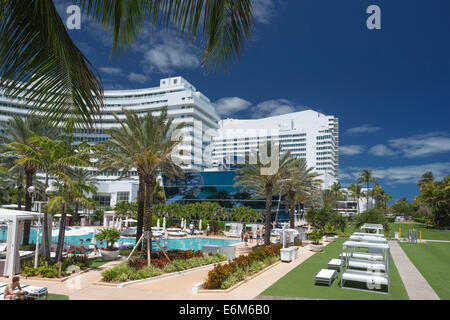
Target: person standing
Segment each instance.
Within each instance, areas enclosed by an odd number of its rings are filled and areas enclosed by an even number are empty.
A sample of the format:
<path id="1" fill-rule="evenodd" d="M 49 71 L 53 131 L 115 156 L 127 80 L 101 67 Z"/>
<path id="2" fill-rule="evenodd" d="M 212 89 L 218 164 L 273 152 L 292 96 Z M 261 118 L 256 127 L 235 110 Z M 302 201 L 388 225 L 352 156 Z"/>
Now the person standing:
<path id="1" fill-rule="evenodd" d="M 261 235 L 261 230 L 258 228 L 256 231 L 256 235 L 257 245 L 261 244 L 260 243 Z"/>
<path id="2" fill-rule="evenodd" d="M 194 225 L 191 221 L 189 228 L 190 228 L 190 232 L 192 236 L 194 233 Z"/>
<path id="3" fill-rule="evenodd" d="M 206 230 L 207 232 L 207 236 L 209 236 L 210 232 L 210 226 L 208 222 Z"/>
<path id="4" fill-rule="evenodd" d="M 244 238 L 245 246 L 248 246 L 248 239 L 249 237 L 248 232 L 245 232 Z"/>

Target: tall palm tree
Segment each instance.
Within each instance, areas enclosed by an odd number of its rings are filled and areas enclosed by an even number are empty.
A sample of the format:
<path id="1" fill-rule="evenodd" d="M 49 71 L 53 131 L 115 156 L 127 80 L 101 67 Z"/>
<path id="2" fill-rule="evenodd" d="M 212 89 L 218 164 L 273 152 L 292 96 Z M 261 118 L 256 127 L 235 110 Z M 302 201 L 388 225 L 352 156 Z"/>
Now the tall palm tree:
<path id="1" fill-rule="evenodd" d="M 16 142 L 25 145 L 29 145 L 29 142 L 33 135 L 39 135 L 54 138 L 58 136 L 58 130 L 50 126 L 47 121 L 35 115 L 31 114 L 26 117 L 22 117 L 14 114 L 9 121 L 2 123 L 3 133 L 0 133 L 0 143 L 6 144 L 4 152 L 4 155 L 12 157 L 23 157 L 24 155 L 10 143 Z M 31 163 L 23 162 L 20 166 L 25 174 L 25 211 L 31 211 L 32 207 L 32 197 L 28 191 L 29 187 L 33 185 L 33 181 L 36 174 L 37 170 Z M 29 244 L 30 228 L 30 221 L 26 221 L 24 227 L 23 244 Z M 14 171 L 17 170 L 15 166 L 10 166 L 10 171 Z"/>
<path id="2" fill-rule="evenodd" d="M 164 107 L 158 117 L 154 117 L 150 111 L 144 117 L 139 117 L 135 111 L 123 109 L 125 116 L 125 120 L 121 120 L 118 116 L 113 114 L 120 126 L 115 128 L 107 129 L 106 132 L 111 136 L 110 140 L 105 141 L 104 146 L 99 153 L 103 166 L 107 166 L 121 168 L 122 172 L 126 171 L 130 168 L 136 168 L 141 182 L 143 182 L 145 189 L 145 206 L 144 231 L 151 232 L 152 222 L 153 203 L 154 199 L 153 192 L 153 188 L 157 178 L 158 173 L 163 173 L 172 180 L 177 176 L 184 176 L 182 169 L 173 159 L 173 153 L 181 141 L 182 137 L 174 141 L 171 137 L 172 130 L 179 130 L 185 126 L 184 122 L 174 127 L 172 124 L 174 119 L 169 119 L 167 115 L 167 107 Z M 138 213 L 138 232 L 140 232 L 140 218 Z"/>
<path id="3" fill-rule="evenodd" d="M 92 191 L 91 186 L 81 181 L 74 182 L 67 177 L 67 180 L 60 181 L 54 185 L 57 191 L 55 195 L 51 197 L 48 203 L 48 211 L 55 211 L 55 208 L 62 211 L 59 230 L 58 242 L 56 252 L 56 262 L 61 262 L 64 242 L 66 223 L 66 216 L 68 208 L 76 203 L 80 204 L 91 209 L 93 208 L 93 201 L 84 195 Z"/>
<path id="4" fill-rule="evenodd" d="M 234 179 L 235 182 L 234 187 L 242 187 L 242 191 L 249 191 L 253 198 L 266 198 L 265 231 L 264 240 L 266 245 L 270 245 L 271 223 L 272 198 L 275 191 L 285 172 L 292 164 L 294 158 L 289 155 L 289 152 L 285 152 L 280 157 L 280 146 L 272 142 L 268 143 L 261 143 L 258 150 L 267 150 L 267 156 L 279 162 L 273 169 L 267 170 L 267 164 L 263 164 L 256 149 L 252 149 L 250 157 L 246 157 L 246 163 L 243 167 L 236 170 L 236 176 Z M 249 159 L 253 159 L 257 160 L 255 164 L 250 164 Z"/>
<path id="5" fill-rule="evenodd" d="M 63 121 L 69 115 L 73 115 L 86 124 L 91 124 L 103 106 L 103 84 L 97 71 L 71 39 L 53 1 L 49 0 L 0 0 L 0 84 L 11 98 L 30 99 L 33 103 L 33 108 L 55 122 Z M 130 0 L 115 1 L 99 0 L 77 0 L 72 4 L 78 4 L 87 18 L 102 25 L 105 30 L 112 35 L 112 54 L 117 56 L 131 48 L 147 22 L 154 27 L 162 26 L 167 29 L 175 28 L 179 34 L 187 35 L 192 41 L 200 32 L 204 49 L 202 60 L 203 65 L 214 71 L 229 66 L 240 55 L 251 32 L 253 21 L 251 0 L 231 0 L 209 1 L 174 0 L 160 1 Z"/>
<path id="6" fill-rule="evenodd" d="M 360 199 L 362 195 L 361 186 L 358 184 L 352 183 L 354 184 L 351 184 L 349 188 L 348 188 L 351 193 L 351 196 L 356 200 L 357 206 L 357 210 L 358 214 L 360 212 L 359 203 L 359 199 Z"/>
<path id="7" fill-rule="evenodd" d="M 374 182 L 378 179 L 372 176 L 372 171 L 368 169 L 363 169 L 363 171 L 360 175 L 358 179 L 358 183 L 365 184 L 366 184 L 366 192 L 365 192 L 367 204 L 367 210 L 370 209 L 369 206 L 369 189 L 370 183 L 376 183 Z"/>
<path id="8" fill-rule="evenodd" d="M 314 167 L 308 167 L 305 158 L 295 158 L 292 162 L 290 167 L 286 168 L 280 181 L 282 190 L 288 195 L 289 207 L 290 225 L 291 229 L 295 227 L 295 221 L 294 219 L 296 195 L 301 194 L 310 195 L 316 190 L 320 188 L 320 186 L 323 181 L 317 177 L 321 175 L 314 171 Z"/>

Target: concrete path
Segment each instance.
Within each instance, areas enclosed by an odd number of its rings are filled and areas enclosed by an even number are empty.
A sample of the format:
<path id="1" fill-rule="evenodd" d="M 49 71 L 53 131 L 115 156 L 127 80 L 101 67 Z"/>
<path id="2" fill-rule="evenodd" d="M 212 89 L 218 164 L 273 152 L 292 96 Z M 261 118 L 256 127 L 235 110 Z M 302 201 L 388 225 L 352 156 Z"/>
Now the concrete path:
<path id="1" fill-rule="evenodd" d="M 397 268 L 406 290 L 410 299 L 413 300 L 440 300 L 439 296 L 436 293 L 410 260 L 397 241 L 393 241 L 389 241 L 391 255 Z"/>
<path id="2" fill-rule="evenodd" d="M 305 248 L 299 248 L 299 258 L 293 262 L 289 263 L 281 263 L 273 267 L 256 277 L 246 282 L 234 290 L 228 293 L 193 293 L 193 286 L 204 281 L 211 268 L 189 272 L 189 273 L 180 272 L 175 276 L 129 286 L 122 288 L 107 286 L 94 285 L 93 283 L 100 280 L 102 271 L 121 262 L 117 261 L 104 265 L 97 270 L 93 270 L 62 283 L 42 280 L 21 279 L 21 283 L 30 285 L 43 286 L 47 287 L 50 293 L 54 293 L 68 295 L 71 300 L 107 300 L 111 299 L 124 300 L 199 300 L 248 300 L 256 298 L 262 292 L 294 268 L 314 254 Z"/>

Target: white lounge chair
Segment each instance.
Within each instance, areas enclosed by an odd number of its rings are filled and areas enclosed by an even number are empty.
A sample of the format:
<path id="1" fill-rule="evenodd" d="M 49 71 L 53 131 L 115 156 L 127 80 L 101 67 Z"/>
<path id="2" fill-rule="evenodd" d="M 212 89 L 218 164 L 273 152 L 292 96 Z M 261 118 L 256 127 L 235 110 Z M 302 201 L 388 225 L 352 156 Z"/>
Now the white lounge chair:
<path id="1" fill-rule="evenodd" d="M 346 270 L 341 277 L 341 287 L 347 287 L 345 285 L 346 281 L 351 281 L 356 282 L 363 283 L 367 284 L 367 289 L 372 290 L 377 289 L 377 287 L 382 285 L 387 286 L 389 285 L 389 277 L 384 273 L 376 273 L 364 271 L 352 270 Z"/>
<path id="2" fill-rule="evenodd" d="M 369 261 L 382 261 L 384 258 L 382 254 L 372 254 L 360 252 L 352 252 L 354 253 L 349 252 L 339 253 L 339 258 L 352 257 L 358 259 L 365 259 Z"/>
<path id="3" fill-rule="evenodd" d="M 386 272 L 386 267 L 384 263 L 377 261 L 367 261 L 356 259 L 350 259 L 348 263 L 348 267 L 352 269 L 363 269 L 369 271 L 379 271 Z"/>
<path id="4" fill-rule="evenodd" d="M 335 278 L 337 278 L 338 275 L 336 270 L 322 269 L 315 275 L 314 282 L 315 285 L 320 284 L 326 284 L 330 287 L 332 283 Z"/>
<path id="5" fill-rule="evenodd" d="M 28 299 L 38 299 L 43 296 L 48 297 L 48 291 L 46 287 L 42 287 L 26 285 L 21 286 L 21 287 L 25 292 L 25 298 Z M 8 283 L 1 283 L 0 286 L 0 291 L 1 289 L 0 296 L 0 300 L 5 300 L 4 297 L 4 290 L 7 284 Z M 18 290 L 14 290 L 14 292 L 18 292 Z"/>

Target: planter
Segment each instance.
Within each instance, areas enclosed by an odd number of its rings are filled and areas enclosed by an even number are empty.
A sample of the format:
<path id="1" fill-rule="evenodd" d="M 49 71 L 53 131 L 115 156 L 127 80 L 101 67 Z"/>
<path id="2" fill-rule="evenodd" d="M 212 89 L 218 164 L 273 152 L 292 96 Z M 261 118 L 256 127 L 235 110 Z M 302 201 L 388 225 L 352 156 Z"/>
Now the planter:
<path id="1" fill-rule="evenodd" d="M 315 252 L 319 252 L 323 251 L 324 245 L 316 244 L 310 244 L 310 249 L 308 250 Z"/>
<path id="2" fill-rule="evenodd" d="M 102 259 L 109 261 L 111 261 L 117 259 L 119 256 L 119 250 L 109 251 L 106 250 L 102 250 L 101 253 Z"/>

